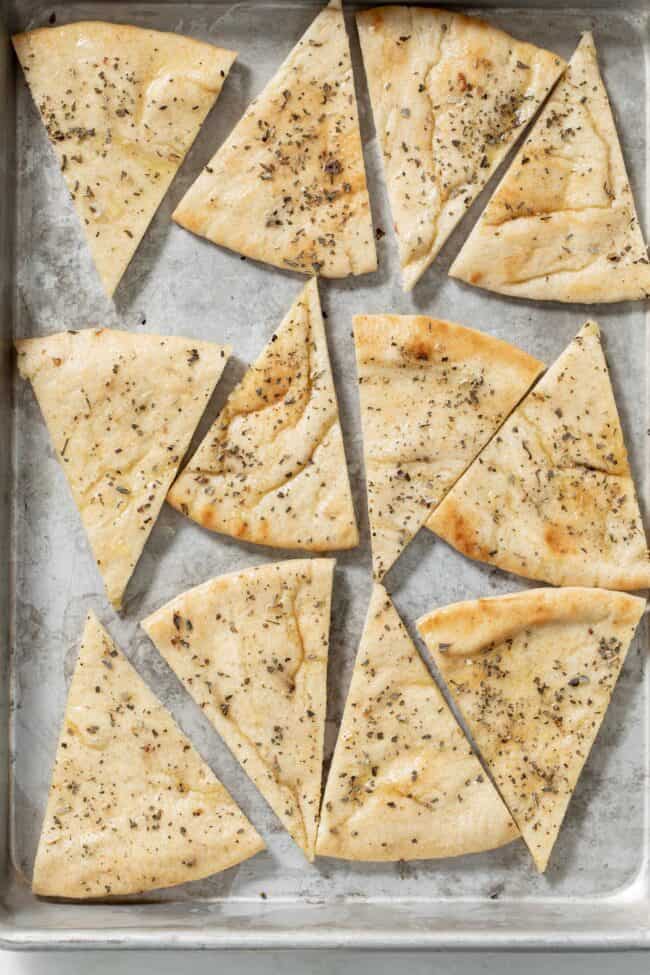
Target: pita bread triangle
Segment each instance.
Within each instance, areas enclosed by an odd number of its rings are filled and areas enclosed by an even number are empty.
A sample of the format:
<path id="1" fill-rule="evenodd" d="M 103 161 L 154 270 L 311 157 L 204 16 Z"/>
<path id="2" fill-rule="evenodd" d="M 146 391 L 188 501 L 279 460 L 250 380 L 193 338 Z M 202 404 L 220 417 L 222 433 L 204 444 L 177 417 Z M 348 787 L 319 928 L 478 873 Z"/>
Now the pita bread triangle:
<path id="1" fill-rule="evenodd" d="M 358 13 L 357 21 L 378 140 L 382 151 L 386 183 L 399 250 L 404 289 L 411 290 L 502 161 L 563 70 L 564 61 L 552 53 L 518 40 L 481 20 L 448 11 L 425 7 L 385 6 Z"/>
<path id="2" fill-rule="evenodd" d="M 612 112 L 599 69 L 592 34 L 585 33 L 558 85 L 451 268 L 450 274 L 471 284 L 504 294 L 531 299 L 589 303 L 640 299 L 650 295 L 650 266 Z"/>
<path id="3" fill-rule="evenodd" d="M 130 26 L 96 22 L 80 22 L 54 28 L 44 28 L 13 36 L 13 43 L 32 95 L 46 127 L 105 290 L 112 295 L 203 122 L 217 98 L 236 54 L 180 35 Z"/>
<path id="4" fill-rule="evenodd" d="M 175 673 L 206 715 L 297 844 L 311 861 L 314 856 L 321 792 L 331 595 L 334 560 L 312 559 L 269 564 L 222 576 L 181 594 L 143 621 L 142 626 Z"/>
<path id="5" fill-rule="evenodd" d="M 464 554 L 513 573 L 558 585 L 583 585 L 625 590 L 650 588 L 650 558 L 622 431 L 597 323 L 588 322 L 551 368 L 527 396 L 430 517 L 426 526 Z"/>
<path id="6" fill-rule="evenodd" d="M 208 529 L 267 546 L 323 551 L 351 548 L 358 544 L 358 534 L 352 501 L 338 410 L 316 280 L 308 282 L 263 352 L 231 394 L 225 406 L 198 449 L 169 492 L 168 499 L 173 506 Z"/>
<path id="7" fill-rule="evenodd" d="M 447 857 L 493 849 L 511 841 L 519 835 L 511 817 L 474 753 L 424 664 L 384 589 L 375 583 L 325 792 L 316 853 L 351 860 L 405 860 Z"/>
<path id="8" fill-rule="evenodd" d="M 89 329 L 16 341 L 20 374 L 31 382 L 59 460 L 63 467 L 111 602 L 118 608 L 129 580 L 163 504 L 165 496 L 230 353 L 230 348 L 179 337 L 137 334 L 105 329 Z"/>
<path id="9" fill-rule="evenodd" d="M 545 870 L 573 791 L 601 724 L 636 627 L 644 611 L 645 601 L 625 594 L 593 589 L 570 588 L 529 590 L 515 594 L 454 604 L 433 612 L 419 620 L 417 626 L 445 680 L 477 746 L 525 840 L 540 872 Z"/>
<path id="10" fill-rule="evenodd" d="M 355 317 L 354 322 L 374 573 L 377 579 L 382 578 L 425 522 L 431 512 L 531 386 L 544 365 L 510 344 L 464 326 L 423 316 L 377 315 Z"/>
<path id="11" fill-rule="evenodd" d="M 253 102 L 224 143 L 179 204 L 172 218 L 185 228 L 231 250 L 278 267 L 335 278 L 375 271 L 377 263 L 348 39 L 340 0 L 334 0 L 319 14 L 270 82 Z"/>
<path id="12" fill-rule="evenodd" d="M 87 898 L 132 894 L 202 878 L 237 864 L 265 848 L 262 839 L 203 760 L 91 613 L 86 621 L 77 663 L 70 687 L 34 870 L 33 891 L 41 896 Z"/>

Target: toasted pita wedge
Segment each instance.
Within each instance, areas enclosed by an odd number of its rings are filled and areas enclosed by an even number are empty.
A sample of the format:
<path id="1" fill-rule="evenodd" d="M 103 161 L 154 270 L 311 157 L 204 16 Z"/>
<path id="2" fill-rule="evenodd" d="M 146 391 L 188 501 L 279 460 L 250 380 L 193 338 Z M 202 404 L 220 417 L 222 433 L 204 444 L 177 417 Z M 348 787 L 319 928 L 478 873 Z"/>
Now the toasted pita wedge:
<path id="1" fill-rule="evenodd" d="M 334 0 L 317 17 L 276 74 L 248 110 L 177 207 L 172 219 L 187 229 L 225 247 L 277 267 L 335 278 L 375 271 L 377 264 L 349 47 L 340 0 Z"/>
<path id="2" fill-rule="evenodd" d="M 33 875 L 33 891 L 39 895 L 72 898 L 92 898 L 136 893 L 206 877 L 249 858 L 265 847 L 262 839 L 200 756 L 91 613 L 87 618 L 78 659 L 69 693 Z"/>
<path id="3" fill-rule="evenodd" d="M 63 467 L 111 602 L 118 608 L 127 585 L 200 418 L 228 359 L 230 348 L 184 338 L 129 333 L 105 329 L 91 329 L 17 341 L 20 374 L 31 381 L 59 459 Z"/>
<path id="4" fill-rule="evenodd" d="M 644 600 L 624 594 L 592 589 L 571 588 L 558 590 L 542 589 L 454 604 L 433 612 L 418 621 L 418 628 L 443 675 L 477 745 L 530 850 L 540 873 L 544 871 L 581 771 L 598 732 L 631 641 L 646 605 Z"/>
<path id="5" fill-rule="evenodd" d="M 544 377 L 528 395 L 431 516 L 426 526 L 467 556 L 520 575 L 558 585 L 583 585 L 625 590 L 650 588 L 650 559 L 620 423 L 597 324 L 589 321 Z"/>
<path id="6" fill-rule="evenodd" d="M 566 72 L 452 266 L 450 274 L 474 285 L 504 294 L 532 299 L 590 303 L 640 299 L 650 295 L 650 268 L 611 108 L 599 70 L 593 36 L 585 33 Z"/>
<path id="7" fill-rule="evenodd" d="M 235 58 L 235 53 L 171 33 L 100 22 L 81 22 L 60 27 L 39 29 L 14 36 L 13 44 L 56 154 L 105 290 L 112 295 L 203 122 L 218 97 L 225 78 Z"/>
<path id="8" fill-rule="evenodd" d="M 350 548 L 358 545 L 358 535 L 348 476 L 336 398 L 316 282 L 311 280 L 305 287 L 263 352 L 230 396 L 224 408 L 190 462 L 168 493 L 168 502 L 206 528 L 263 545 L 321 551 Z"/>
<path id="9" fill-rule="evenodd" d="M 480 764 L 424 664 L 383 587 L 375 584 L 325 791 L 316 851 L 320 855 L 365 861 L 406 860 L 447 857 L 493 849 L 511 841 L 519 835 L 509 813 Z"/>
<path id="10" fill-rule="evenodd" d="M 473 329 L 423 316 L 376 315 L 355 317 L 354 321 L 374 571 L 376 579 L 382 578 L 442 498 L 530 387 L 543 369 L 543 364 L 513 346 Z"/>
<path id="11" fill-rule="evenodd" d="M 412 289 L 537 110 L 565 66 L 561 58 L 549 52 L 517 40 L 485 22 L 456 13 L 425 7 L 387 6 L 358 13 L 357 20 L 377 134 L 383 155 L 385 177 L 398 243 L 405 291 Z"/>
<path id="12" fill-rule="evenodd" d="M 331 596 L 334 560 L 316 559 L 270 564 L 215 578 L 177 597 L 143 621 L 142 626 L 223 739 L 305 855 L 313 860 L 320 804 Z"/>

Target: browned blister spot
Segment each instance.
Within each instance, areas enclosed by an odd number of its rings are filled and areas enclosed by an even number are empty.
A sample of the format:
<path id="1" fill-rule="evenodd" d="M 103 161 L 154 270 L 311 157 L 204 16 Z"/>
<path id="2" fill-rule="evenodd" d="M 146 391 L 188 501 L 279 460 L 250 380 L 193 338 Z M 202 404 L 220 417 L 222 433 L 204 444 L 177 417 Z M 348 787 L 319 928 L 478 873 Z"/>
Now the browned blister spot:
<path id="1" fill-rule="evenodd" d="M 447 536 L 454 546 L 464 554 L 471 558 L 483 561 L 488 559 L 489 553 L 486 547 L 479 544 L 476 537 L 476 531 L 465 514 L 461 513 L 460 509 L 448 500 L 445 505 L 446 524 L 450 527 Z"/>
<path id="2" fill-rule="evenodd" d="M 548 524 L 544 530 L 544 539 L 549 548 L 555 554 L 562 555 L 575 554 L 578 550 L 578 546 L 575 538 L 569 530 L 557 524 Z"/>

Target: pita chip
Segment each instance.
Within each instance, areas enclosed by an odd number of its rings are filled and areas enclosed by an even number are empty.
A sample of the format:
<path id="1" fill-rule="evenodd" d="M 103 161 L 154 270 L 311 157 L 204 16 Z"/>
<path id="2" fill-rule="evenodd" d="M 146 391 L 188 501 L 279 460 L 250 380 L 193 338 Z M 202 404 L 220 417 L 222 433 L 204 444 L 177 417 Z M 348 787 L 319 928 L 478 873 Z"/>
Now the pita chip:
<path id="1" fill-rule="evenodd" d="M 314 559 L 270 564 L 219 577 L 180 595 L 143 621 L 142 626 L 175 673 L 206 715 L 297 844 L 311 861 L 314 856 L 321 792 L 331 594 L 334 560 Z"/>
<path id="2" fill-rule="evenodd" d="M 544 872 L 576 784 L 605 714 L 622 665 L 646 603 L 634 596 L 595 589 L 570 588 L 529 590 L 515 594 L 458 603 L 437 610 L 419 620 L 417 626 L 445 680 L 477 746 L 525 840 L 540 872 Z"/>
<path id="3" fill-rule="evenodd" d="M 599 69 L 592 34 L 585 33 L 558 85 L 451 268 L 450 274 L 471 284 L 504 294 L 531 299 L 589 303 L 641 299 L 650 295 L 650 266 L 612 112 Z"/>
<path id="4" fill-rule="evenodd" d="M 208 529 L 267 546 L 323 551 L 355 547 L 358 539 L 338 411 L 316 281 L 308 282 L 257 361 L 250 367 L 198 449 L 169 492 L 168 500 L 174 507 Z"/>
<path id="5" fill-rule="evenodd" d="M 384 589 L 375 583 L 325 792 L 317 845 L 317 854 L 352 860 L 389 861 L 447 857 L 489 850 L 506 844 L 519 835 L 509 813 L 480 764 L 417 651 Z"/>
<path id="6" fill-rule="evenodd" d="M 335 278 L 375 271 L 377 263 L 348 40 L 340 0 L 333 0 L 316 18 L 270 82 L 258 96 L 177 207 L 172 219 L 188 230 L 246 256 L 285 269 Z"/>
<path id="7" fill-rule="evenodd" d="M 388 6 L 362 11 L 357 17 L 361 46 L 399 252 L 404 289 L 412 289 L 532 118 L 563 69 L 565 63 L 554 54 L 516 39 L 483 21 L 457 13 L 426 7 Z"/>
<path id="8" fill-rule="evenodd" d="M 125 590 L 196 427 L 227 361 L 230 348 L 186 338 L 130 333 L 106 329 L 90 329 L 16 341 L 20 374 L 31 382 L 58 457 L 67 478 L 111 602 L 119 608 Z"/>
<path id="9" fill-rule="evenodd" d="M 625 590 L 650 588 L 650 558 L 622 431 L 597 324 L 589 321 L 511 416 L 430 517 L 427 526 L 465 555 L 520 575 L 558 585 L 580 585 Z"/>
<path id="10" fill-rule="evenodd" d="M 543 364 L 510 344 L 464 326 L 423 316 L 376 315 L 355 317 L 354 323 L 374 572 L 376 579 L 382 578 L 427 519 L 429 515 L 519 401 L 543 369 Z"/>
<path id="11" fill-rule="evenodd" d="M 13 36 L 14 47 L 55 152 L 105 290 L 112 295 L 206 117 L 218 97 L 236 54 L 177 34 L 130 26 L 98 22 L 80 22 L 54 28 L 42 28 Z"/>
<path id="12" fill-rule="evenodd" d="M 33 875 L 33 890 L 37 895 L 71 898 L 93 898 L 132 894 L 203 878 L 248 859 L 265 847 L 262 839 L 203 760 L 92 614 L 87 617 L 78 659 L 70 688 Z"/>

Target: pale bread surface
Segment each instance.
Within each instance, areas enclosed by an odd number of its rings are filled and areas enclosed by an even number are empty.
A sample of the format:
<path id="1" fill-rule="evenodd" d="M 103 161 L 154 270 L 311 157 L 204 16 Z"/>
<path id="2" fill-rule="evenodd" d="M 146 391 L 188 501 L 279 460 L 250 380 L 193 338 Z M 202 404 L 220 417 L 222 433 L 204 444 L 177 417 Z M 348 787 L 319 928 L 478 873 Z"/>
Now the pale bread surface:
<path id="1" fill-rule="evenodd" d="M 527 138 L 451 268 L 450 274 L 477 286 L 508 295 L 532 299 L 588 303 L 641 299 L 650 295 L 650 267 L 611 107 L 599 70 L 593 35 L 585 33 L 566 70 Z"/>
<path id="2" fill-rule="evenodd" d="M 544 365 L 517 348 L 486 333 L 427 316 L 387 315 L 359 315 L 354 318 L 354 325 L 374 576 L 381 579 L 455 482 L 532 385 Z"/>
<path id="3" fill-rule="evenodd" d="M 307 858 L 313 860 L 320 807 L 331 599 L 334 561 L 329 559 L 296 560 L 257 567 L 219 577 L 181 594 L 143 621 L 143 628 L 221 736 Z"/>
<path id="4" fill-rule="evenodd" d="M 363 11 L 357 15 L 360 40 L 398 246 L 404 288 L 409 291 L 421 277 L 534 114 L 565 66 L 563 60 L 550 52 L 517 40 L 483 20 L 429 7 L 387 6 Z"/>
<path id="5" fill-rule="evenodd" d="M 375 583 L 324 794 L 316 853 L 350 860 L 389 861 L 449 857 L 497 848 L 519 836 L 509 813 L 483 769 L 424 664 L 383 587 Z"/>
<path id="6" fill-rule="evenodd" d="M 20 374 L 31 382 L 58 458 L 65 473 L 111 602 L 118 608 L 129 581 L 202 414 L 227 361 L 230 348 L 186 338 L 132 333 L 106 329 L 90 329 L 16 341 Z"/>
<path id="7" fill-rule="evenodd" d="M 548 588 L 459 603 L 436 610 L 419 620 L 417 626 L 453 697 L 502 796 L 519 827 L 540 872 L 545 870 L 575 786 L 602 722 L 631 641 L 645 607 L 645 600 L 622 593 L 580 588 L 554 589 Z"/>
<path id="8" fill-rule="evenodd" d="M 262 839 L 171 718 L 91 612 L 87 619 L 67 701 L 34 870 L 33 891 L 42 896 L 73 898 L 96 898 L 137 893 L 199 879 L 237 864 L 265 848 Z"/>
<path id="9" fill-rule="evenodd" d="M 348 40 L 340 2 L 335 1 L 321 11 L 275 75 L 264 88 L 176 208 L 173 219 L 188 230 L 246 256 L 285 269 L 335 278 L 375 271 L 377 262 Z"/>
<path id="10" fill-rule="evenodd" d="M 307 283 L 264 350 L 232 393 L 205 438 L 169 492 L 168 499 L 173 506 L 208 529 L 260 544 L 284 548 L 323 551 L 352 548 L 359 543 L 337 404 L 316 280 Z"/>
<path id="11" fill-rule="evenodd" d="M 429 518 L 426 526 L 467 556 L 520 575 L 558 585 L 592 586 L 625 590 L 650 588 L 650 561 L 643 524 L 598 325 L 589 321 L 539 382 L 526 397 Z"/>
<path id="12" fill-rule="evenodd" d="M 225 78 L 235 58 L 235 53 L 179 35 L 132 26 L 91 21 L 38 29 L 14 36 L 13 44 L 56 155 L 104 288 L 112 295 L 206 117 L 219 95 Z"/>

